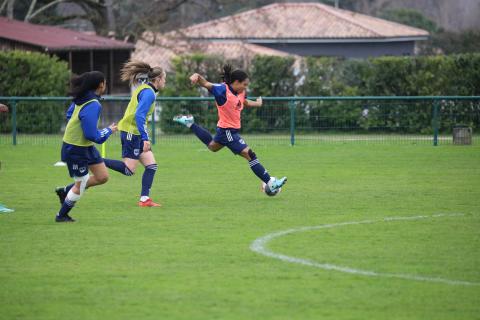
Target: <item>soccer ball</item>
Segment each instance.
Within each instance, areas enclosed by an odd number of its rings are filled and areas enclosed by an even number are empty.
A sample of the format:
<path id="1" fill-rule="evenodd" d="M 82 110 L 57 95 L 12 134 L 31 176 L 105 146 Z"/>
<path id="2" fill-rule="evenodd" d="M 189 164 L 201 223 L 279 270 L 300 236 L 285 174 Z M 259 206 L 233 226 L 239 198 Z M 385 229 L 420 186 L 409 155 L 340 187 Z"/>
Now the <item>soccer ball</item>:
<path id="1" fill-rule="evenodd" d="M 262 182 L 262 186 L 261 188 L 264 193 L 268 196 L 275 196 L 279 193 L 281 192 L 281 188 L 279 188 L 273 191 L 271 187 L 271 185 L 275 178 L 273 178 L 267 183 Z"/>

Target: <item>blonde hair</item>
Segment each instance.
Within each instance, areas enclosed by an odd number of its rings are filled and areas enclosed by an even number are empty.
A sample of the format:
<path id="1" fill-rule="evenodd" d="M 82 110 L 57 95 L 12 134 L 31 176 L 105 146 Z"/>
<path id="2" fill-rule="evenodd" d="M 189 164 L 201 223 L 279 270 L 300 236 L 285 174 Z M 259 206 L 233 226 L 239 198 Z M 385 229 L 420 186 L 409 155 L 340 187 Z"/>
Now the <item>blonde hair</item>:
<path id="1" fill-rule="evenodd" d="M 130 85 L 134 85 L 138 82 L 146 82 L 154 79 L 160 76 L 164 77 L 166 72 L 160 67 L 152 67 L 147 63 L 141 61 L 131 60 L 124 64 L 121 70 L 121 81 L 129 81 Z"/>

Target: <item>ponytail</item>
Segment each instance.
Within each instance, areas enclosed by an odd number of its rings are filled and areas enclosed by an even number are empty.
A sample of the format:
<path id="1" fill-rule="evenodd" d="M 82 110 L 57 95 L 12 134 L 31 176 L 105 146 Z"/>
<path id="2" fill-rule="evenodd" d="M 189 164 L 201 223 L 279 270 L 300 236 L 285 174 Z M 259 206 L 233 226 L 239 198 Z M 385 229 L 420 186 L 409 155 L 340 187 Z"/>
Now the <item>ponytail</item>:
<path id="1" fill-rule="evenodd" d="M 86 72 L 78 76 L 72 78 L 70 84 L 70 89 L 69 94 L 75 98 L 81 97 L 82 96 L 89 91 L 95 90 L 99 87 L 102 82 L 105 82 L 105 77 L 103 73 L 98 71 L 89 71 L 91 72 Z"/>
<path id="2" fill-rule="evenodd" d="M 121 71 L 121 81 L 129 81 L 130 85 L 132 86 L 139 82 L 141 83 L 145 83 L 151 80 L 160 76 L 164 76 L 165 72 L 161 67 L 152 67 L 147 63 L 140 61 L 131 60 L 125 63 Z"/>
<path id="3" fill-rule="evenodd" d="M 232 66 L 229 64 L 223 66 L 223 72 L 221 75 L 223 83 L 224 82 L 229 85 L 236 81 L 242 82 L 243 81 L 248 78 L 249 78 L 248 74 L 244 71 L 239 69 L 233 70 Z"/>
<path id="4" fill-rule="evenodd" d="M 228 64 L 223 66 L 223 72 L 221 75 L 223 83 L 224 82 L 227 84 L 231 84 L 232 81 L 231 80 L 232 66 Z"/>

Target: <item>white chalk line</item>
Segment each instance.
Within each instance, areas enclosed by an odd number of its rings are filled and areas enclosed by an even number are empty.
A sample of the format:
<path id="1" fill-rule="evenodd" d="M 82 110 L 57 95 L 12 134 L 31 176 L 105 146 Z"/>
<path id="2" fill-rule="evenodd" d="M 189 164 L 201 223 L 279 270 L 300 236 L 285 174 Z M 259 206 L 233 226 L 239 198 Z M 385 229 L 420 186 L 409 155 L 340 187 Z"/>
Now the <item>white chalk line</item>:
<path id="1" fill-rule="evenodd" d="M 314 230 L 334 228 L 344 226 L 366 224 L 370 224 L 382 222 L 418 220 L 423 219 L 445 217 L 454 217 L 463 216 L 463 214 L 435 214 L 437 215 L 425 216 L 397 217 L 390 217 L 382 219 L 347 222 L 295 228 L 268 234 L 255 240 L 250 247 L 251 250 L 260 254 L 287 262 L 300 264 L 327 270 L 332 270 L 347 273 L 366 276 L 377 277 L 384 277 L 397 278 L 409 280 L 432 282 L 441 283 L 451 285 L 456 285 L 475 286 L 480 285 L 480 282 L 474 282 L 458 280 L 454 280 L 429 276 L 405 274 L 391 273 L 385 273 L 367 270 L 358 269 L 349 267 L 326 263 L 321 263 L 306 259 L 288 256 L 280 253 L 275 253 L 267 248 L 267 244 L 272 240 L 289 234 Z"/>

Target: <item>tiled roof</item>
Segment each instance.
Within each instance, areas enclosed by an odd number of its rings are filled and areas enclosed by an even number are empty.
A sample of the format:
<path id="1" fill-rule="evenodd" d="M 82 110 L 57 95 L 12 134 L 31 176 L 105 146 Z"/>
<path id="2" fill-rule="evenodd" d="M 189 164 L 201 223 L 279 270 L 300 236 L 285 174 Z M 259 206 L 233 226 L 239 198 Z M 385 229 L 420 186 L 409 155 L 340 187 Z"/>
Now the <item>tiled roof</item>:
<path id="1" fill-rule="evenodd" d="M 219 55 L 230 59 L 248 62 L 256 55 L 261 55 L 280 56 L 285 57 L 290 55 L 284 52 L 253 44 L 246 43 L 241 41 L 231 40 L 219 42 L 192 42 L 182 39 L 171 39 L 164 37 L 156 38 L 155 45 L 149 43 L 141 40 L 137 41 L 135 49 L 132 58 L 144 61 L 152 65 L 159 66 L 168 71 L 172 70 L 171 59 L 177 55 L 188 54 L 199 52 L 210 55 Z M 148 33 L 143 36 L 148 38 Z"/>
<path id="2" fill-rule="evenodd" d="M 427 31 L 353 12 L 339 9 L 318 3 L 277 3 L 234 15 L 194 25 L 189 27 L 164 34 L 145 32 L 142 37 L 147 41 L 139 40 L 136 44 L 133 58 L 143 60 L 154 65 L 162 66 L 167 70 L 172 70 L 171 59 L 177 55 L 186 54 L 197 52 L 222 55 L 228 59 L 239 59 L 248 62 L 256 55 L 288 56 L 288 53 L 268 48 L 257 44 L 270 41 L 284 43 L 289 41 L 310 42 L 318 40 L 333 41 L 342 40 L 346 42 L 351 41 L 373 41 L 385 39 L 389 41 L 397 39 L 423 39 L 430 35 Z"/>
<path id="3" fill-rule="evenodd" d="M 62 50 L 76 50 L 99 49 L 133 49 L 135 45 L 94 35 L 91 35 L 62 28 L 53 26 L 41 25 L 32 24 L 0 17 L 0 38 L 11 40 L 44 48 L 51 51 Z"/>
<path id="4" fill-rule="evenodd" d="M 247 39 L 251 40 L 258 39 L 356 39 L 410 37 L 426 37 L 430 34 L 424 30 L 353 12 L 318 3 L 276 3 L 256 9 L 194 25 L 175 32 L 189 38 L 202 39 Z"/>

